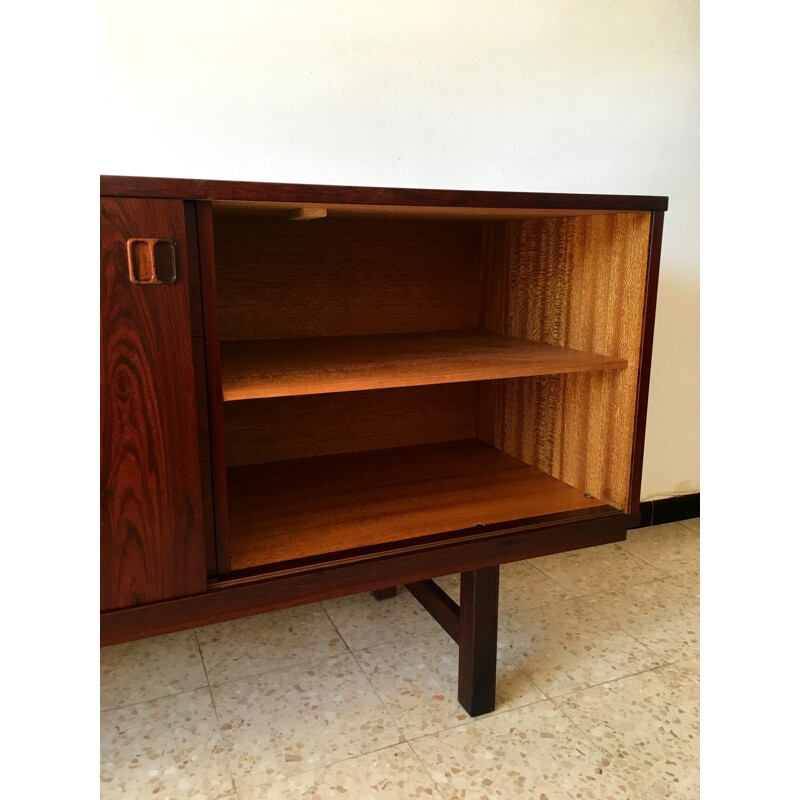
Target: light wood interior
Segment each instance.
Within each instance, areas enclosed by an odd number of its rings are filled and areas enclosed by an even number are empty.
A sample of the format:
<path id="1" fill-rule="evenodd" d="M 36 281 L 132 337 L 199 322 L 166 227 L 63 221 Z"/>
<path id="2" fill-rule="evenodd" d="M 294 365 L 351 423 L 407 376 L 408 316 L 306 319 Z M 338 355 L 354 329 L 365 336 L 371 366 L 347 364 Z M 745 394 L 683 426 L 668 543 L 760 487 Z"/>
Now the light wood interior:
<path id="1" fill-rule="evenodd" d="M 514 222 L 485 226 L 484 253 L 486 287 L 483 323 L 487 330 L 560 346 L 604 353 L 628 361 L 624 370 L 518 378 L 486 386 L 482 392 L 480 433 L 482 440 L 604 500 L 616 508 L 626 508 L 628 501 L 650 223 L 650 213 L 634 213 Z"/>
<path id="2" fill-rule="evenodd" d="M 215 252 L 223 379 L 231 566 L 234 570 L 487 524 L 609 505 L 624 510 L 628 503 L 650 221 L 650 212 L 499 215 L 401 212 L 395 215 L 326 206 L 326 218 L 291 221 L 288 212 L 306 205 L 214 203 Z"/>
<path id="3" fill-rule="evenodd" d="M 584 497 L 582 492 L 488 445 L 473 440 L 337 455 L 229 469 L 229 496 L 232 570 L 240 570 L 289 560 L 400 541 L 411 538 L 577 510 L 590 511 L 603 505 L 602 501 Z"/>
<path id="4" fill-rule="evenodd" d="M 481 225 L 462 221 L 372 220 L 327 218 L 301 223 L 268 217 L 224 215 L 214 220 L 218 311 L 221 340 L 265 339 L 468 330 L 477 329 L 481 310 L 482 282 L 480 265 Z"/>
<path id="5" fill-rule="evenodd" d="M 479 384 L 471 382 L 405 388 L 244 401 L 224 404 L 225 443 L 228 466 L 235 466 L 343 453 L 475 438 Z"/>
<path id="6" fill-rule="evenodd" d="M 226 342 L 222 343 L 223 397 L 227 401 L 448 383 L 525 376 L 625 368 L 626 360 L 480 331 L 427 333 Z"/>
<path id="7" fill-rule="evenodd" d="M 441 219 L 462 221 L 466 219 L 476 222 L 510 220 L 560 216 L 581 216 L 615 212 L 604 212 L 596 210 L 501 208 L 474 208 L 435 206 L 409 206 L 329 203 L 323 205 L 315 203 L 313 207 L 324 209 L 329 217 L 336 219 L 383 219 L 387 218 L 429 220 Z M 271 217 L 278 219 L 290 219 L 297 210 L 307 206 L 303 202 L 293 203 L 266 201 L 213 201 L 214 214 L 219 218 L 226 216 Z"/>

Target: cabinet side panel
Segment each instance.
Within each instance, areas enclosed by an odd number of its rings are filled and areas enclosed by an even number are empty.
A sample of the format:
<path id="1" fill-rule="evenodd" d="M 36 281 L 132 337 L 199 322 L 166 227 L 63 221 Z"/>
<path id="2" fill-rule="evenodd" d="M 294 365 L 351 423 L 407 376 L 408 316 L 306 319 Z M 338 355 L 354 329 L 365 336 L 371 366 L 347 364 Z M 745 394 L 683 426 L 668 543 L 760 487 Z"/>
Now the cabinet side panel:
<path id="1" fill-rule="evenodd" d="M 182 201 L 139 199 L 101 198 L 101 607 L 107 610 L 199 592 L 206 588 L 195 387 L 192 363 L 192 330 Z M 176 241 L 177 281 L 171 284 L 145 285 L 130 282 L 126 245 L 129 238 L 164 238 Z"/>
<path id="2" fill-rule="evenodd" d="M 628 507 L 642 336 L 642 318 L 650 236 L 650 213 L 630 213 L 530 220 L 486 225 L 484 240 L 485 297 L 484 326 L 491 331 L 626 359 L 629 367 L 622 370 L 507 380 L 499 383 L 493 398 L 493 424 L 483 436 L 498 448 L 618 508 Z M 483 407 L 482 415 L 492 417 Z"/>

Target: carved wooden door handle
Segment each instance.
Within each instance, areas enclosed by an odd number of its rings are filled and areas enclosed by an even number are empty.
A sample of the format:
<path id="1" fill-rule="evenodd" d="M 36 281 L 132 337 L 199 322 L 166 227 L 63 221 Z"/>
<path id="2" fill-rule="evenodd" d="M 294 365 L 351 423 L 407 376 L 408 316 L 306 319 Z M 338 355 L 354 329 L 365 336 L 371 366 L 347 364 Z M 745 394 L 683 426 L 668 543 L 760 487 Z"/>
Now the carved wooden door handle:
<path id="1" fill-rule="evenodd" d="M 177 244 L 174 240 L 157 238 L 136 238 L 127 240 L 127 252 L 130 278 L 132 282 L 140 284 L 166 284 L 173 283 L 177 280 L 176 259 L 176 252 Z"/>

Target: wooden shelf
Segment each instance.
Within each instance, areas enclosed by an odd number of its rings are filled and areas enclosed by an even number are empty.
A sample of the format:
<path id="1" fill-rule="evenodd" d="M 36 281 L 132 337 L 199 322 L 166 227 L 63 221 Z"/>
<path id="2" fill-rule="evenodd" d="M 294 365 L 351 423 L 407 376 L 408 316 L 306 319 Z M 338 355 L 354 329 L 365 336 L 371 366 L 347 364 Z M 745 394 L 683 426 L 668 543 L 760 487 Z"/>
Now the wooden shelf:
<path id="1" fill-rule="evenodd" d="M 223 398 L 227 401 L 485 380 L 622 368 L 627 366 L 627 360 L 494 334 L 468 331 L 427 333 L 225 342 L 221 343 Z"/>
<path id="2" fill-rule="evenodd" d="M 468 528 L 603 506 L 603 501 L 585 497 L 583 492 L 479 441 L 460 441 L 312 458 L 228 469 L 230 554 L 233 571 L 273 563 Z"/>

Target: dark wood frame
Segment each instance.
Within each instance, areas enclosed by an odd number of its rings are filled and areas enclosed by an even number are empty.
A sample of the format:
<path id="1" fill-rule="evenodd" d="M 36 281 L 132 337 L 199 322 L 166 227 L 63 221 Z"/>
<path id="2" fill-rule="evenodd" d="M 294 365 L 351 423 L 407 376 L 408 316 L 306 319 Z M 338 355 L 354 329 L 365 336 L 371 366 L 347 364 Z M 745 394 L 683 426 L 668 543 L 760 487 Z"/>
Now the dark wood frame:
<path id="1" fill-rule="evenodd" d="M 287 202 L 313 206 L 333 203 L 373 205 L 434 206 L 477 208 L 559 209 L 610 211 L 667 211 L 668 197 L 657 196 L 509 192 L 368 187 L 248 182 L 119 176 L 100 176 L 100 193 L 104 196 L 152 197 L 191 200 L 227 200 Z"/>
<path id="2" fill-rule="evenodd" d="M 212 479 L 214 488 L 214 520 L 216 536 L 216 555 L 215 574 L 220 578 L 226 574 L 229 561 L 227 529 L 228 523 L 226 462 L 224 453 L 223 420 L 223 405 L 217 305 L 214 297 L 216 292 L 212 210 L 210 202 L 197 202 L 197 223 L 199 267 L 203 289 L 203 306 L 210 442 Z"/>
<path id="3" fill-rule="evenodd" d="M 426 542 L 416 541 L 388 550 L 348 554 L 333 561 L 289 564 L 268 572 L 210 584 L 205 592 L 176 599 L 105 612 L 101 617 L 101 645 L 108 645 L 260 613 L 367 591 L 380 590 L 457 572 L 462 572 L 524 559 L 624 540 L 627 530 L 638 525 L 639 515 L 628 515 L 607 507 L 588 517 L 582 513 L 569 512 L 533 525 L 520 525 L 516 527 L 490 526 L 480 531 L 471 530 Z"/>
<path id="4" fill-rule="evenodd" d="M 275 568 L 226 575 L 227 553 L 226 472 L 222 428 L 222 391 L 208 388 L 207 405 L 217 563 L 210 566 L 207 590 L 188 596 L 104 612 L 101 616 L 101 644 L 106 645 L 372 589 L 377 599 L 392 597 L 395 585 L 406 584 L 410 591 L 459 644 L 459 699 L 470 714 L 482 714 L 494 708 L 498 574 L 500 563 L 623 540 L 628 529 L 639 525 L 639 500 L 661 241 L 667 198 L 658 197 L 356 187 L 109 176 L 101 176 L 101 195 L 112 197 L 178 199 L 186 201 L 188 250 L 190 275 L 199 274 L 199 286 L 192 285 L 192 335 L 203 338 L 207 387 L 221 387 L 217 312 L 213 301 L 215 274 L 211 200 L 289 202 L 301 205 L 350 204 L 354 205 L 616 212 L 623 211 L 652 212 L 628 508 L 624 512 L 607 506 L 594 509 L 591 514 L 574 512 L 439 535 L 282 564 Z M 431 578 L 455 572 L 462 574 L 460 607 L 435 585 Z"/>

